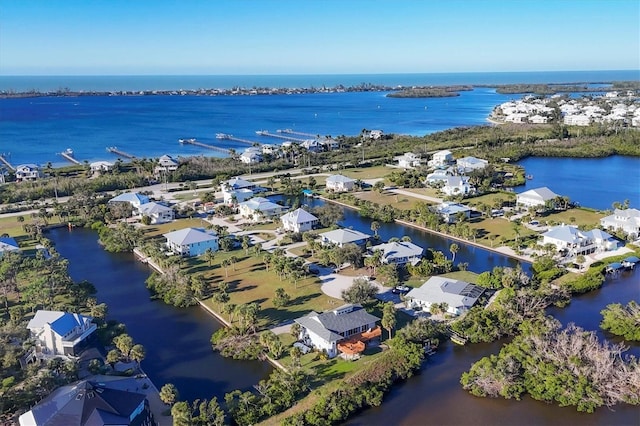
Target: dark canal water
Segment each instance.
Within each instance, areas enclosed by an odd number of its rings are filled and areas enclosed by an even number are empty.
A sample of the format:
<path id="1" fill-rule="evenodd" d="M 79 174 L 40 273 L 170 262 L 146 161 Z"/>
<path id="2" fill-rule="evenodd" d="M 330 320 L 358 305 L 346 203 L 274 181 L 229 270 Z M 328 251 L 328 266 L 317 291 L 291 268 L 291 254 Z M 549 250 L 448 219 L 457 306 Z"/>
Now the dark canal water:
<path id="1" fill-rule="evenodd" d="M 95 232 L 80 229 L 68 230 L 63 228 L 50 232 L 59 252 L 70 261 L 70 273 L 75 280 L 87 279 L 97 287 L 99 301 L 109 304 L 109 316 L 125 323 L 130 334 L 147 348 L 148 358 L 142 366 L 156 384 L 175 383 L 184 399 L 219 397 L 234 389 L 249 389 L 272 370 L 268 364 L 259 362 L 243 362 L 224 359 L 211 351 L 209 341 L 211 334 L 221 326 L 201 308 L 176 309 L 150 299 L 144 283 L 150 271 L 130 255 L 107 253 L 99 246 Z M 481 357 L 498 352 L 503 342 L 488 344 L 460 346 L 447 344 L 427 362 L 420 374 L 395 387 L 381 407 L 365 411 L 351 421 L 349 425 L 530 425 L 547 424 L 556 425 L 593 424 L 640 425 L 640 409 L 622 404 L 613 410 L 604 408 L 591 415 L 577 413 L 573 408 L 561 408 L 528 399 L 521 401 L 492 400 L 473 397 L 463 390 L 459 383 L 460 375 Z M 571 322 L 590 330 L 598 330 L 601 310 L 610 303 L 640 299 L 640 273 L 636 270 L 609 281 L 599 290 L 576 298 L 568 307 L 549 311 L 565 324 Z M 481 272 L 499 266 L 516 266 L 517 261 L 496 253 L 458 243 L 460 247 L 455 262 L 468 262 L 470 271 Z M 417 245 L 442 251 L 448 256 L 452 240 L 396 224 L 382 224 L 379 233 L 383 240 L 408 235 Z M 370 220 L 360 218 L 357 212 L 345 208 L 345 219 L 339 224 L 371 234 Z M 640 345 L 633 345 L 630 353 L 640 357 Z M 304 203 L 319 205 L 323 201 L 305 198 Z M 526 263 L 521 264 L 527 271 L 530 266 Z"/>
<path id="2" fill-rule="evenodd" d="M 605 158 L 565 158 L 529 157 L 517 163 L 525 168 L 527 174 L 531 174 L 534 178 L 515 190 L 519 193 L 531 189 L 547 186 L 557 194 L 570 197 L 571 201 L 577 202 L 582 206 L 603 210 L 612 208 L 613 202 L 622 202 L 626 199 L 630 199 L 631 207 L 640 208 L 640 157 L 612 156 Z"/>
<path id="3" fill-rule="evenodd" d="M 213 353 L 209 341 L 213 332 L 220 328 L 220 324 L 200 307 L 180 309 L 169 306 L 160 301 L 151 301 L 144 282 L 150 274 L 150 268 L 135 259 L 132 254 L 115 254 L 104 251 L 97 241 L 97 234 L 89 230 L 60 228 L 52 231 L 49 236 L 62 256 L 68 259 L 70 273 L 74 280 L 87 280 L 96 285 L 98 301 L 107 303 L 109 310 L 108 316 L 126 324 L 128 333 L 146 348 L 147 357 L 142 363 L 142 367 L 158 388 L 168 382 L 176 385 L 183 399 L 210 398 L 215 395 L 221 400 L 225 393 L 237 389 L 248 390 L 261 379 L 267 376 L 272 369 L 268 363 L 229 360 Z"/>

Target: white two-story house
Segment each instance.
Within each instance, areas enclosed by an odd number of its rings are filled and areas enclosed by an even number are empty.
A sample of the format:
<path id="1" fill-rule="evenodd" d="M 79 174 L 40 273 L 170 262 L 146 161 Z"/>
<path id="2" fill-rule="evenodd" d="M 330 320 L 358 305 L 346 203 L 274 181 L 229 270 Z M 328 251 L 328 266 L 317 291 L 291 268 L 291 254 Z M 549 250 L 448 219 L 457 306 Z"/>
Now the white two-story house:
<path id="1" fill-rule="evenodd" d="M 77 356 L 85 341 L 96 331 L 97 327 L 93 322 L 91 318 L 83 315 L 58 311 L 38 310 L 35 315 L 29 322 L 27 326 L 31 333 L 31 337 L 35 340 L 36 346 L 36 353 L 40 353 L 52 356 L 58 355 L 67 356 Z"/>

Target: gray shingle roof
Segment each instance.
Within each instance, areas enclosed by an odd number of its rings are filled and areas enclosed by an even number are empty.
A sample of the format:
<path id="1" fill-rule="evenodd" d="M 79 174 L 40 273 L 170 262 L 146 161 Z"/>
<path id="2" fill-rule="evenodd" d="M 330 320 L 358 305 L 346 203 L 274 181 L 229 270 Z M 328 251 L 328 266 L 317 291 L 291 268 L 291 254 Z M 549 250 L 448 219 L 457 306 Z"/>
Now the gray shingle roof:
<path id="1" fill-rule="evenodd" d="M 344 305 L 332 311 L 325 312 L 320 314 L 313 312 L 301 318 L 296 319 L 295 322 L 317 334 L 324 339 L 328 341 L 337 341 L 344 338 L 339 334 L 360 327 L 374 323 L 380 319 L 370 314 L 360 305 L 356 304 L 352 305 Z"/>

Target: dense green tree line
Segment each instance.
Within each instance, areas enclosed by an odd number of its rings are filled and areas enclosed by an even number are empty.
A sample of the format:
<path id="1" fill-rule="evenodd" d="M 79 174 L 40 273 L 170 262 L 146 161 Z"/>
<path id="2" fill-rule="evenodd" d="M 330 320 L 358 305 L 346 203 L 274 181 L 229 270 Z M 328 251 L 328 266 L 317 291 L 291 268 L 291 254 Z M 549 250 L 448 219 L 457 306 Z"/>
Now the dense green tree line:
<path id="1" fill-rule="evenodd" d="M 615 335 L 620 336 L 627 340 L 634 341 L 640 341 L 640 307 L 636 301 L 630 301 L 626 306 L 618 303 L 614 304 L 609 304 L 601 313 L 603 317 L 601 324 L 601 328 Z"/>

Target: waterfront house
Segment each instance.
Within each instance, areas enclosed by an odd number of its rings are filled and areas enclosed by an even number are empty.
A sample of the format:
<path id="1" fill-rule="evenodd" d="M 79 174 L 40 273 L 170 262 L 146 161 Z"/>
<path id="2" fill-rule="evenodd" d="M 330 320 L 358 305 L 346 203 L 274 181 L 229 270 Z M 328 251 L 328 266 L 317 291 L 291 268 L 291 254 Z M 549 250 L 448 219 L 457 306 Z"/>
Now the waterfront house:
<path id="1" fill-rule="evenodd" d="M 265 218 L 273 218 L 282 214 L 287 208 L 262 197 L 255 197 L 239 204 L 239 212 L 242 217 L 255 221 L 259 221 Z"/>
<path id="2" fill-rule="evenodd" d="M 98 161 L 90 163 L 90 170 L 93 172 L 106 172 L 112 170 L 114 166 L 114 163 L 107 161 Z"/>
<path id="3" fill-rule="evenodd" d="M 301 208 L 295 210 L 284 214 L 281 218 L 282 226 L 285 231 L 296 232 L 303 232 L 312 230 L 319 222 L 318 218 L 305 210 Z"/>
<path id="4" fill-rule="evenodd" d="M 38 179 L 42 176 L 42 172 L 38 166 L 34 164 L 23 164 L 17 166 L 15 170 L 16 181 L 33 181 Z"/>
<path id="5" fill-rule="evenodd" d="M 365 132 L 364 136 L 369 138 L 370 139 L 375 140 L 379 140 L 383 135 L 383 130 L 370 130 L 367 132 Z"/>
<path id="6" fill-rule="evenodd" d="M 486 160 L 470 156 L 468 156 L 456 160 L 456 166 L 459 172 L 464 174 L 472 172 L 477 170 L 481 170 L 488 166 L 488 161 Z"/>
<path id="7" fill-rule="evenodd" d="M 471 214 L 471 210 L 468 206 L 458 203 L 444 202 L 436 207 L 436 212 L 442 217 L 444 222 L 449 224 L 457 222 L 461 218 L 469 219 Z"/>
<path id="8" fill-rule="evenodd" d="M 422 247 L 407 241 L 396 241 L 394 242 L 384 243 L 370 247 L 369 250 L 372 253 L 378 250 L 382 252 L 381 262 L 385 264 L 396 264 L 403 265 L 409 263 L 416 265 L 422 258 L 424 250 Z"/>
<path id="9" fill-rule="evenodd" d="M 636 209 L 615 209 L 613 214 L 605 217 L 600 220 L 600 225 L 606 229 L 615 230 L 619 230 L 623 232 L 632 239 L 640 237 L 640 210 Z"/>
<path id="10" fill-rule="evenodd" d="M 218 235 L 215 231 L 202 228 L 185 228 L 183 229 L 163 234 L 166 240 L 166 245 L 170 251 L 176 254 L 189 257 L 202 255 L 209 249 L 216 251 L 219 249 L 219 239 Z"/>
<path id="11" fill-rule="evenodd" d="M 432 168 L 447 166 L 453 162 L 453 155 L 451 151 L 447 150 L 443 150 L 437 152 L 433 154 L 432 159 L 427 162 L 428 166 Z"/>
<path id="12" fill-rule="evenodd" d="M 237 204 L 245 201 L 253 197 L 254 193 L 252 189 L 245 188 L 237 189 L 233 190 L 223 186 L 222 192 L 223 196 L 223 202 L 229 206 Z"/>
<path id="13" fill-rule="evenodd" d="M 419 308 L 428 311 L 432 305 L 437 304 L 441 305 L 446 303 L 446 312 L 455 315 L 459 315 L 465 312 L 475 305 L 480 297 L 485 292 L 484 288 L 462 281 L 438 276 L 434 276 L 428 280 L 418 288 L 414 288 L 406 294 L 407 306 L 414 309 Z"/>
<path id="14" fill-rule="evenodd" d="M 516 205 L 524 208 L 535 207 L 539 208 L 541 207 L 545 207 L 547 202 L 550 201 L 555 202 L 555 199 L 559 197 L 558 194 L 556 194 L 547 187 L 542 187 L 540 188 L 532 189 L 521 193 L 516 195 Z"/>
<path id="15" fill-rule="evenodd" d="M 157 224 L 166 223 L 175 220 L 175 213 L 172 208 L 157 202 L 150 202 L 141 205 L 138 210 L 141 216 L 148 216 L 151 220 L 150 224 Z"/>
<path id="16" fill-rule="evenodd" d="M 343 175 L 338 174 L 330 176 L 326 179 L 326 189 L 336 192 L 347 192 L 353 190 L 355 184 L 355 180 L 350 178 Z"/>
<path id="17" fill-rule="evenodd" d="M 0 237 L 0 258 L 3 258 L 2 257 L 5 252 L 18 251 L 20 250 L 19 245 L 15 239 L 7 236 L 8 237 Z"/>
<path id="18" fill-rule="evenodd" d="M 149 202 L 149 198 L 145 195 L 141 194 L 137 192 L 127 192 L 119 195 L 109 200 L 107 204 L 122 203 L 129 203 L 133 208 L 134 212 L 139 212 L 140 206 Z"/>
<path id="19" fill-rule="evenodd" d="M 165 154 L 159 158 L 158 162 L 154 170 L 156 174 L 163 172 L 169 172 L 177 170 L 179 166 L 179 162 L 175 159 L 169 155 Z"/>
<path id="20" fill-rule="evenodd" d="M 577 228 L 577 226 L 561 224 L 561 225 L 552 227 L 547 231 L 541 235 L 542 239 L 542 245 L 550 244 L 555 246 L 557 251 L 565 253 L 570 256 L 584 255 L 591 253 L 618 249 L 618 242 L 612 236 L 602 230 L 596 229 L 589 231 L 584 231 Z"/>
<path id="21" fill-rule="evenodd" d="M 421 166 L 421 158 L 412 152 L 408 152 L 403 155 L 395 158 L 398 163 L 398 166 L 402 168 L 409 169 Z"/>
<path id="22" fill-rule="evenodd" d="M 449 196 L 467 195 L 471 193 L 474 189 L 472 185 L 470 185 L 468 176 L 446 176 L 442 179 L 443 185 L 439 190 Z"/>
<path id="23" fill-rule="evenodd" d="M 241 154 L 239 158 L 242 163 L 247 164 L 257 164 L 263 160 L 262 153 L 262 149 L 255 147 L 251 147 L 247 149 Z"/>
<path id="24" fill-rule="evenodd" d="M 225 187 L 231 190 L 244 189 L 244 188 L 249 189 L 253 189 L 257 186 L 254 183 L 243 179 L 239 177 L 234 177 L 228 180 L 221 183 L 221 188 Z"/>
<path id="25" fill-rule="evenodd" d="M 529 121 L 533 124 L 546 124 L 548 121 L 548 117 L 539 115 L 536 114 L 536 115 L 529 117 Z"/>
<path id="26" fill-rule="evenodd" d="M 367 241 L 371 238 L 371 236 L 353 229 L 341 228 L 319 234 L 322 244 L 327 245 L 334 245 L 342 248 L 346 244 L 354 244 L 360 246 L 365 246 Z"/>
<path id="27" fill-rule="evenodd" d="M 363 351 L 367 340 L 380 337 L 381 329 L 375 325 L 380 319 L 370 314 L 359 304 L 347 304 L 333 310 L 322 313 L 312 312 L 294 321 L 301 326 L 300 338 L 304 344 L 320 351 L 325 351 L 331 359 L 340 353 L 350 356 Z"/>
<path id="28" fill-rule="evenodd" d="M 106 376 L 93 376 L 87 379 L 68 385 L 62 386 L 54 390 L 24 414 L 20 415 L 18 422 L 20 426 L 55 426 L 59 425 L 88 426 L 123 425 L 149 426 L 157 424 L 152 415 L 149 407 L 149 403 L 142 389 L 141 379 L 130 377 Z"/>
<path id="29" fill-rule="evenodd" d="M 35 353 L 47 356 L 77 356 L 85 345 L 87 340 L 96 331 L 97 327 L 92 321 L 90 317 L 78 314 L 59 311 L 38 310 L 35 315 L 29 322 L 27 326 L 31 334 L 31 338 L 35 341 Z"/>

